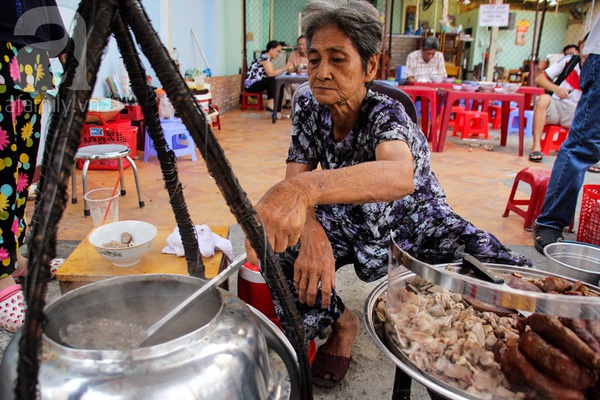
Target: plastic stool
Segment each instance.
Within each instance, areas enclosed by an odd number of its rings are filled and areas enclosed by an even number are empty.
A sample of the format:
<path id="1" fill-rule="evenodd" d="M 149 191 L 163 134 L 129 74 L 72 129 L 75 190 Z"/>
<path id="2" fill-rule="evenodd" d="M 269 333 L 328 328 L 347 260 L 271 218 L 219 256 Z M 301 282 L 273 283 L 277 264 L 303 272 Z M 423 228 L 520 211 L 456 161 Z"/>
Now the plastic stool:
<path id="1" fill-rule="evenodd" d="M 519 133 L 519 109 L 514 109 L 509 113 L 507 135 L 513 133 Z M 526 124 L 524 128 L 524 133 L 525 137 L 532 137 L 533 122 L 533 118 L 534 110 L 524 110 L 524 117 L 526 121 Z"/>
<path id="2" fill-rule="evenodd" d="M 176 157 L 186 155 L 190 155 L 193 162 L 197 160 L 195 144 L 185 125 L 181 123 L 181 119 L 170 119 L 168 120 L 161 120 L 161 125 L 165 139 L 168 145 L 173 151 Z M 157 156 L 157 153 L 154 147 L 154 144 L 146 130 L 146 133 L 143 162 L 147 162 L 150 155 Z"/>
<path id="3" fill-rule="evenodd" d="M 465 110 L 465 107 L 463 106 L 454 106 L 452 107 L 451 116 L 454 115 L 454 118 L 451 118 L 449 121 L 448 126 L 455 126 L 457 117 L 457 113 Z"/>
<path id="4" fill-rule="evenodd" d="M 490 121 L 492 125 L 492 129 L 498 129 L 501 127 L 502 117 L 502 108 L 501 104 L 497 105 L 498 104 L 493 104 L 489 106 L 488 107 L 488 112 L 490 115 Z M 511 111 L 515 110 L 515 108 L 510 108 L 510 112 Z"/>
<path id="5" fill-rule="evenodd" d="M 241 109 L 243 111 L 247 109 L 254 108 L 255 108 L 260 111 L 264 110 L 263 109 L 263 106 L 262 95 L 264 91 L 259 93 L 254 92 L 254 93 L 244 91 L 242 94 L 242 98 Z M 248 103 L 248 97 L 252 98 L 256 98 L 256 104 L 252 104 Z"/>
<path id="6" fill-rule="evenodd" d="M 515 178 L 511 192 L 504 212 L 503 217 L 507 217 L 511 211 L 524 218 L 524 222 L 523 229 L 530 231 L 533 229 L 533 223 L 541 211 L 542 204 L 545 196 L 548 182 L 551 174 L 551 170 L 546 168 L 527 167 L 518 172 Z M 528 183 L 531 188 L 531 194 L 529 199 L 515 199 L 516 190 L 520 182 Z M 518 206 L 527 206 L 526 210 Z"/>
<path id="7" fill-rule="evenodd" d="M 541 150 L 545 155 L 549 155 L 550 151 L 554 150 L 557 151 L 559 150 L 562 144 L 566 140 L 569 130 L 570 129 L 557 125 L 552 125 L 548 124 L 544 126 L 543 131 L 544 134 L 541 140 Z M 558 134 L 556 138 L 554 137 Z"/>
<path id="8" fill-rule="evenodd" d="M 85 160 L 82 170 L 82 176 L 83 194 L 87 193 L 87 174 L 89 167 L 90 161 L 95 160 L 102 160 L 117 159 L 118 163 L 119 171 L 121 178 L 120 184 L 121 188 L 121 196 L 125 196 L 126 194 L 122 159 L 124 158 L 128 161 L 132 168 L 134 175 L 138 197 L 139 207 L 142 208 L 146 205 L 143 200 L 137 167 L 135 163 L 129 155 L 131 151 L 127 146 L 118 144 L 100 144 L 79 148 L 74 157 L 74 161 L 80 159 Z M 73 204 L 77 203 L 75 163 L 73 163 L 72 172 L 72 197 L 71 201 Z M 84 217 L 90 216 L 89 206 L 84 196 Z"/>
<path id="9" fill-rule="evenodd" d="M 453 136 L 457 136 L 459 132 L 462 139 L 466 139 L 473 135 L 478 135 L 483 134 L 485 139 L 488 139 L 488 113 L 479 111 L 469 111 L 464 110 L 457 112 L 457 114 Z"/>

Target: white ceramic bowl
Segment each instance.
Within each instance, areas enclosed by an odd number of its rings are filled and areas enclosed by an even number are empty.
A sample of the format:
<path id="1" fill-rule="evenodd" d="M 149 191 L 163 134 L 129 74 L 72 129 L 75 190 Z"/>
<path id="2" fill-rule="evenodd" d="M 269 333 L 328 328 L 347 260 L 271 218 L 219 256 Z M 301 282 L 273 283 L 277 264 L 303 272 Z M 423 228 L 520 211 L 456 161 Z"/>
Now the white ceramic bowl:
<path id="1" fill-rule="evenodd" d="M 464 84 L 462 85 L 463 91 L 474 92 L 478 89 L 478 86 L 476 85 Z"/>
<path id="2" fill-rule="evenodd" d="M 517 92 L 521 85 L 520 83 L 509 83 L 504 86 L 507 87 L 509 93 L 513 93 Z"/>
<path id="3" fill-rule="evenodd" d="M 481 90 L 482 91 L 486 92 L 490 92 L 496 87 L 496 83 L 494 82 L 479 82 L 479 86 Z"/>
<path id="4" fill-rule="evenodd" d="M 430 77 L 431 81 L 431 82 L 435 83 L 439 83 L 443 82 L 443 78 L 441 77 L 436 76 L 432 76 Z"/>
<path id="5" fill-rule="evenodd" d="M 573 242 L 558 242 L 546 246 L 543 253 L 547 256 L 548 263 L 546 270 L 551 272 L 595 285 L 599 285 L 600 275 L 600 247 L 585 243 Z"/>
<path id="6" fill-rule="evenodd" d="M 447 77 L 449 78 L 445 78 L 444 81 L 446 83 L 455 83 L 453 82 L 457 79 L 453 77 Z"/>
<path id="7" fill-rule="evenodd" d="M 118 221 L 100 226 L 93 230 L 89 236 L 89 241 L 95 248 L 98 253 L 117 267 L 129 267 L 138 263 L 150 248 L 157 233 L 157 228 L 153 225 L 143 221 L 128 220 L 124 221 Z M 133 246 L 129 247 L 118 248 L 108 245 L 112 240 L 120 243 L 121 239 L 121 234 L 125 232 L 131 233 L 133 240 Z"/>
<path id="8" fill-rule="evenodd" d="M 497 87 L 493 89 L 494 92 L 498 93 L 502 93 L 506 92 L 503 90 L 505 89 L 501 87 Z"/>
<path id="9" fill-rule="evenodd" d="M 452 87 L 453 89 L 458 91 L 462 90 L 463 86 L 460 84 L 453 84 Z"/>

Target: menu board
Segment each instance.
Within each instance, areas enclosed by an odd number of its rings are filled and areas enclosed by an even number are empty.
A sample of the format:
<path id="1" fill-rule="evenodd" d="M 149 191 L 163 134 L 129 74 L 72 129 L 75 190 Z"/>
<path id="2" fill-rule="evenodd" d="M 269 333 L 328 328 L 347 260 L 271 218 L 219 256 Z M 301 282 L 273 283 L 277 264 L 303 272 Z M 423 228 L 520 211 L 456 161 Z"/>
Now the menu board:
<path id="1" fill-rule="evenodd" d="M 479 18 L 478 25 L 481 26 L 493 27 L 494 26 L 503 27 L 509 25 L 509 4 L 481 4 L 479 10 Z"/>

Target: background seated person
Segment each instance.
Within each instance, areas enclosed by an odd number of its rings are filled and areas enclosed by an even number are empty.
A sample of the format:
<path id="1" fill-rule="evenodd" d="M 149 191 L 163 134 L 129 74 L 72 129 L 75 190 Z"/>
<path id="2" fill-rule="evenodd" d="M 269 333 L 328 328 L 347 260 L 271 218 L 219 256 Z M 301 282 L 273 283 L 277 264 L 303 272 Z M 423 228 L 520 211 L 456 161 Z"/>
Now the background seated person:
<path id="1" fill-rule="evenodd" d="M 267 111 L 273 111 L 274 105 L 273 105 L 276 87 L 275 77 L 289 70 L 287 65 L 276 70 L 271 62 L 278 57 L 282 49 L 281 44 L 277 41 L 273 40 L 268 43 L 265 51 L 263 51 L 259 58 L 253 61 L 248 69 L 244 83 L 244 87 L 245 91 L 253 93 L 259 93 L 266 89 L 268 98 Z"/>
<path id="2" fill-rule="evenodd" d="M 546 94 L 539 96 L 534 108 L 533 139 L 532 147 L 529 156 L 529 160 L 533 162 L 541 162 L 544 156 L 541 150 L 541 139 L 544 126 L 547 124 L 559 125 L 566 128 L 570 128 L 577 104 L 582 94 L 581 88 L 579 83 L 580 69 L 580 64 L 576 65 L 573 70 L 560 85 L 556 85 L 554 82 L 564 69 L 571 58 L 575 55 L 579 55 L 579 47 L 575 45 L 568 45 L 562 50 L 566 56 L 537 76 L 535 81 L 537 85 L 553 93 L 552 95 Z"/>
<path id="3" fill-rule="evenodd" d="M 351 362 L 351 354 L 360 324 L 358 317 L 346 306 L 336 292 L 336 269 L 351 263 L 359 279 L 369 283 L 387 275 L 391 234 L 403 250 L 423 261 L 437 264 L 458 261 L 468 252 L 484 262 L 531 266 L 531 262 L 507 248 L 493 235 L 477 228 L 456 214 L 446 201 L 444 192 L 431 169 L 428 141 L 417 125 L 410 119 L 401 103 L 369 89 L 377 74 L 384 28 L 377 9 L 368 2 L 361 0 L 313 0 L 304 8 L 302 24 L 307 39 L 309 63 L 308 74 L 311 91 L 299 96 L 292 125 L 285 179 L 270 189 L 256 206 L 269 241 L 276 252 L 306 329 L 306 340 L 311 341 L 331 325 L 332 333 L 319 349 L 311 367 L 312 383 L 327 388 L 338 385 L 344 377 Z M 275 298 L 275 308 L 286 330 L 281 303 Z M 255 252 L 247 245 L 248 261 L 258 262 Z"/>
<path id="4" fill-rule="evenodd" d="M 298 48 L 290 54 L 287 64 L 288 66 L 288 70 L 290 73 L 307 74 L 308 59 L 306 51 L 306 39 L 303 34 L 297 40 L 297 44 Z M 300 85 L 298 84 L 288 84 L 284 86 L 284 98 L 286 101 L 284 108 L 291 108 L 291 95 L 295 89 Z"/>
<path id="5" fill-rule="evenodd" d="M 438 40 L 432 36 L 428 36 L 422 42 L 421 49 L 412 52 L 407 56 L 406 65 L 406 72 L 407 82 L 411 83 L 418 82 L 431 82 L 431 76 L 442 78 L 446 78 L 447 74 L 445 66 L 445 61 L 443 53 L 437 51 L 439 44 Z"/>

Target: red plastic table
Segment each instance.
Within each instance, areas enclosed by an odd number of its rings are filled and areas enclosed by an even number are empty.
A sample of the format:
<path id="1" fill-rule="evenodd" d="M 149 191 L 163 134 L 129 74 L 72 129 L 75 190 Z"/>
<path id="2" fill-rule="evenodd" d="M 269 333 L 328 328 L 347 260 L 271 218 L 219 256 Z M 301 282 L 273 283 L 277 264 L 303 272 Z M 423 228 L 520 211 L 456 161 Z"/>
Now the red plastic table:
<path id="1" fill-rule="evenodd" d="M 406 85 L 399 88 L 409 95 L 415 103 L 417 98 L 420 98 L 422 103 L 421 116 L 422 131 L 431 143 L 432 145 L 432 151 L 438 151 L 438 146 L 439 147 L 437 135 L 438 125 L 437 117 L 438 111 L 438 89 L 431 87 Z M 431 124 L 429 124 L 429 117 L 431 117 Z"/>
<path id="2" fill-rule="evenodd" d="M 490 93 L 478 92 L 457 91 L 452 89 L 439 89 L 445 93 L 445 105 L 443 110 L 438 143 L 438 151 L 442 153 L 453 105 L 461 100 L 467 101 L 472 100 L 484 101 L 486 103 L 493 101 L 501 101 L 502 105 L 501 142 L 501 146 L 506 146 L 508 125 L 508 117 L 510 110 L 510 103 L 513 102 L 517 103 L 519 111 L 519 120 L 524 122 L 524 115 L 525 95 L 522 93 L 502 93 L 488 92 Z M 519 156 L 523 156 L 524 132 L 524 124 L 520 124 L 519 129 Z"/>
<path id="3" fill-rule="evenodd" d="M 534 95 L 536 96 L 540 95 L 545 94 L 545 89 L 538 87 L 525 86 L 521 86 L 517 91 L 517 93 L 523 93 L 524 95 L 524 103 L 527 108 L 527 110 L 529 110 L 531 106 L 532 98 Z"/>

